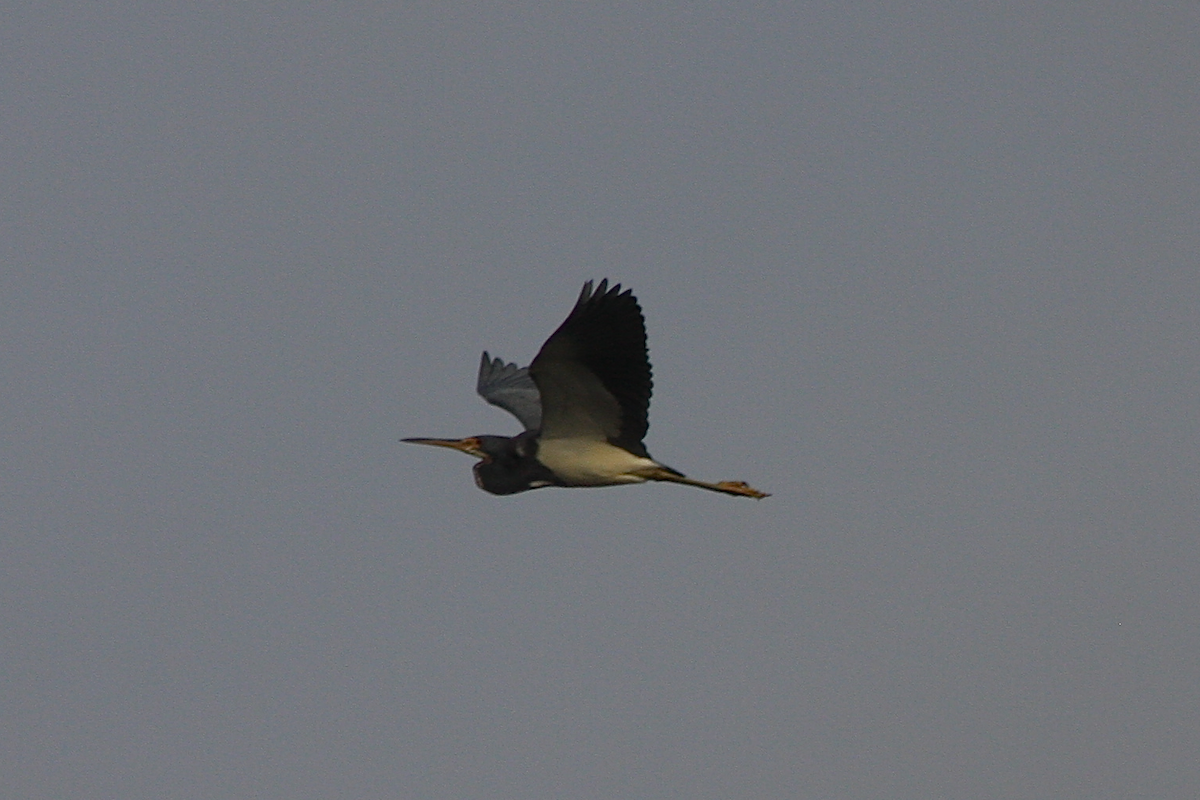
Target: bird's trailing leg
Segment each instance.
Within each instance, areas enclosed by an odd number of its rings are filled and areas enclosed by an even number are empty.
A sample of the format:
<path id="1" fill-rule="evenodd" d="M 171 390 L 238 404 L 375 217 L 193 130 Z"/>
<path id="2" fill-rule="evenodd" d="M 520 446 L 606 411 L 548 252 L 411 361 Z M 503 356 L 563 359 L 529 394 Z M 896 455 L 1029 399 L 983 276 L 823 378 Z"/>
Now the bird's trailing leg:
<path id="1" fill-rule="evenodd" d="M 736 496 L 743 496 L 758 499 L 769 497 L 769 493 L 759 491 L 740 481 L 722 481 L 713 483 L 696 480 L 685 476 L 665 467 L 658 467 L 638 472 L 639 475 L 649 480 L 673 482 Z"/>

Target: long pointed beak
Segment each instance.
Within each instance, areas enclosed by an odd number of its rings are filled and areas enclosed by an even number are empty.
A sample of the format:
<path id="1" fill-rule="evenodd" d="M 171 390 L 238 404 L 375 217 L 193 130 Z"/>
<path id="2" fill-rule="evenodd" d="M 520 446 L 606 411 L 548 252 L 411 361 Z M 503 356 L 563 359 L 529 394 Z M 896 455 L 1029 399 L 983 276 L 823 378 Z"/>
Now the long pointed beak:
<path id="1" fill-rule="evenodd" d="M 481 443 L 478 437 L 470 437 L 458 440 L 450 439 L 426 438 L 405 438 L 400 441 L 411 443 L 443 447 L 460 451 L 479 458 L 486 458 Z"/>

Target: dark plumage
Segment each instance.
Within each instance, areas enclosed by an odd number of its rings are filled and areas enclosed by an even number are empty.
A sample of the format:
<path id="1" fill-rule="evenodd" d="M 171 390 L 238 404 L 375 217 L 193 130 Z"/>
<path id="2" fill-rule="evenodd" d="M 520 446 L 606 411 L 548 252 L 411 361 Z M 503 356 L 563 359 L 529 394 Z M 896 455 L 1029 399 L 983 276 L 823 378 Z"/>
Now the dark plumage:
<path id="1" fill-rule="evenodd" d="M 544 393 L 549 386 L 553 402 L 567 409 L 580 405 L 554 395 L 561 381 L 559 377 L 576 365 L 592 373 L 606 392 L 615 398 L 620 411 L 616 432 L 607 437 L 610 442 L 642 456 L 647 456 L 642 440 L 648 431 L 648 411 L 652 390 L 652 373 L 648 355 L 646 330 L 641 309 L 631 290 L 621 291 L 620 283 L 609 289 L 605 278 L 593 293 L 591 282 L 586 283 L 571 313 L 545 343 L 529 368 L 533 380 Z"/>

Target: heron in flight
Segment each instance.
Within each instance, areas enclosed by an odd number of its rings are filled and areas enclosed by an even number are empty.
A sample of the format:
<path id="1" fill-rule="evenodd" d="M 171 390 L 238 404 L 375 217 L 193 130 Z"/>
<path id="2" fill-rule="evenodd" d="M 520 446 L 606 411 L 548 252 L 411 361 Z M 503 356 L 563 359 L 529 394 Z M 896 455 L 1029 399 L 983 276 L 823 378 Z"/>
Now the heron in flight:
<path id="1" fill-rule="evenodd" d="M 483 353 L 477 381 L 477 392 L 489 403 L 513 414 L 526 429 L 515 437 L 483 435 L 461 439 L 405 438 L 405 442 L 451 448 L 481 459 L 472 467 L 477 486 L 492 494 L 507 495 L 548 486 L 577 487 L 604 486 L 660 481 L 683 484 L 726 494 L 761 499 L 769 495 L 739 481 L 707 482 L 693 479 L 651 458 L 643 442 L 647 431 L 652 382 L 643 314 L 633 293 L 603 279 L 594 289 L 591 281 L 586 282 L 570 315 L 546 342 L 528 367 L 519 367 Z"/>

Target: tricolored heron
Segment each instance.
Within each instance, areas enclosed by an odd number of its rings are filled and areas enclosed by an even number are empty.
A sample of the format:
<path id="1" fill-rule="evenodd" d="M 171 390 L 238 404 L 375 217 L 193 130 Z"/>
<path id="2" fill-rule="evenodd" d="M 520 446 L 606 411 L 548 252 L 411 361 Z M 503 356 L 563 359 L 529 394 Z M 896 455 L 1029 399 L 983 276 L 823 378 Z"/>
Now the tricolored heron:
<path id="1" fill-rule="evenodd" d="M 757 499 L 769 496 L 740 481 L 705 482 L 693 479 L 651 458 L 642 441 L 648 429 L 648 409 L 652 387 L 643 314 L 634 295 L 617 284 L 610 289 L 606 278 L 594 289 L 591 281 L 586 282 L 570 315 L 545 343 L 529 367 L 519 368 L 483 352 L 476 391 L 489 403 L 512 413 L 526 429 L 515 437 L 481 435 L 460 439 L 407 438 L 402 441 L 455 449 L 482 459 L 472 469 L 478 486 L 491 494 L 507 495 L 547 486 L 583 487 L 666 481 Z"/>

